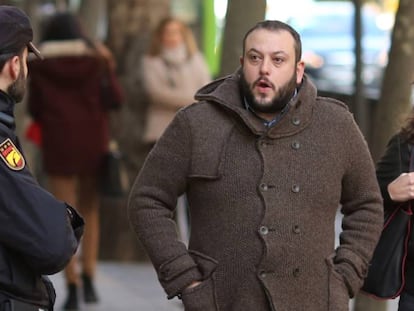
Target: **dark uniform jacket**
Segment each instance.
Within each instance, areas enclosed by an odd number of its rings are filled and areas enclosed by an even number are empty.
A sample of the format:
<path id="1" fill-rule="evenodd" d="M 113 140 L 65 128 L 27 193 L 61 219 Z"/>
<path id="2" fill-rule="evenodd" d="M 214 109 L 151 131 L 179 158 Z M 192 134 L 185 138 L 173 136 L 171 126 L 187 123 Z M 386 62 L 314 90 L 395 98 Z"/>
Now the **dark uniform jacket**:
<path id="1" fill-rule="evenodd" d="M 385 153 L 378 162 L 376 172 L 381 191 L 384 201 L 384 208 L 386 212 L 389 212 L 400 204 L 400 202 L 395 202 L 391 199 L 387 188 L 389 184 L 403 173 L 409 172 L 410 152 L 412 149 L 412 144 L 409 144 L 406 138 L 399 133 L 392 137 L 388 143 Z M 405 280 L 406 281 L 405 290 L 412 295 L 414 295 L 414 234 L 412 230 L 412 235 L 410 241 L 406 265 Z M 414 210 L 414 205 L 411 206 Z"/>
<path id="2" fill-rule="evenodd" d="M 129 216 L 133 227 L 146 249 L 158 273 L 159 280 L 170 298 L 180 293 L 187 311 L 311 311 L 347 311 L 349 299 L 361 288 L 368 264 L 382 229 L 383 218 L 382 202 L 373 164 L 367 145 L 354 120 L 344 104 L 334 100 L 317 96 L 315 88 L 306 76 L 288 111 L 276 125 L 270 128 L 245 108 L 239 89 L 239 73 L 206 85 L 196 96 L 199 102 L 181 109 L 150 153 L 131 191 L 129 202 Z M 191 217 L 191 235 L 188 248 L 177 238 L 175 223 L 171 219 L 177 196 L 183 193 L 187 194 Z M 344 215 L 339 247 L 335 248 L 335 234 L 334 225 L 339 204 Z M 184 290 L 193 280 L 203 280 L 199 286 Z"/>
<path id="3" fill-rule="evenodd" d="M 26 162 L 18 139 L 16 135 L 13 115 L 14 101 L 4 92 L 0 91 L 0 235 L 0 310 L 10 310 L 10 300 L 16 299 L 23 302 L 34 304 L 46 309 L 52 310 L 55 296 L 54 290 L 52 285 L 45 275 L 53 274 L 63 269 L 76 250 L 83 230 L 83 221 L 73 208 L 62 202 L 57 200 L 50 194 L 39 186 L 32 176 Z"/>

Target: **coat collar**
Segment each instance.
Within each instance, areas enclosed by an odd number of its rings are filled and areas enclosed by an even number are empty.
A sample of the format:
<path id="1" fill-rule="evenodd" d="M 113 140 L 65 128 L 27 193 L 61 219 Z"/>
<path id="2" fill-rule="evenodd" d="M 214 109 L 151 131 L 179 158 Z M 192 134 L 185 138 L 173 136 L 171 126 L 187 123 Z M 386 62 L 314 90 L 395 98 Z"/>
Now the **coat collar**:
<path id="1" fill-rule="evenodd" d="M 80 39 L 72 39 L 74 40 L 45 41 L 39 45 L 39 49 L 42 55 L 46 58 L 62 57 L 69 56 L 78 56 L 93 55 L 94 51 L 91 47 L 87 45 L 85 41 Z"/>
<path id="2" fill-rule="evenodd" d="M 292 135 L 301 131 L 309 125 L 311 121 L 315 102 L 317 94 L 316 88 L 305 74 L 302 84 L 296 97 L 290 103 L 291 107 L 284 117 L 274 127 L 266 128 L 263 123 L 244 107 L 242 97 L 239 86 L 240 78 L 240 68 L 234 74 L 218 79 L 207 85 L 198 91 L 195 98 L 201 101 L 207 101 L 213 104 L 216 104 L 226 109 L 240 118 L 254 134 L 261 136 L 267 135 L 270 138 L 278 138 Z"/>

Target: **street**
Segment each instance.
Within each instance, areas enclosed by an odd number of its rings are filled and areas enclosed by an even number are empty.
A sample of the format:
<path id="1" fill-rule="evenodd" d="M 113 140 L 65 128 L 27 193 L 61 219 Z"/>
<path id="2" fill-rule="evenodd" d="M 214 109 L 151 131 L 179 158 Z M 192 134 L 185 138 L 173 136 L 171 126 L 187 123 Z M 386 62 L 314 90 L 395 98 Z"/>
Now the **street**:
<path id="1" fill-rule="evenodd" d="M 99 262 L 96 280 L 97 291 L 100 299 L 100 303 L 95 305 L 89 305 L 81 304 L 81 310 L 90 311 L 173 311 L 182 310 L 181 303 L 178 299 L 171 300 L 167 300 L 165 293 L 158 283 L 155 272 L 149 263 L 129 263 Z M 55 307 L 56 311 L 62 310 L 62 306 L 66 297 L 66 292 L 64 280 L 62 271 L 57 274 L 50 277 L 55 286 L 57 297 Z"/>

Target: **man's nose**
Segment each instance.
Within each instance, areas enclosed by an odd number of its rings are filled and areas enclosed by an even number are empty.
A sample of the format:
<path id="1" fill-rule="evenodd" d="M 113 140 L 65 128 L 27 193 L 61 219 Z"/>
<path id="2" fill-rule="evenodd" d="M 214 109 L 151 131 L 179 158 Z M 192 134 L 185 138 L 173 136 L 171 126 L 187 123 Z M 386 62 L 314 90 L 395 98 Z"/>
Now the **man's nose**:
<path id="1" fill-rule="evenodd" d="M 268 75 L 270 73 L 271 67 L 271 61 L 270 59 L 265 57 L 262 61 L 260 65 L 260 73 L 264 75 Z"/>

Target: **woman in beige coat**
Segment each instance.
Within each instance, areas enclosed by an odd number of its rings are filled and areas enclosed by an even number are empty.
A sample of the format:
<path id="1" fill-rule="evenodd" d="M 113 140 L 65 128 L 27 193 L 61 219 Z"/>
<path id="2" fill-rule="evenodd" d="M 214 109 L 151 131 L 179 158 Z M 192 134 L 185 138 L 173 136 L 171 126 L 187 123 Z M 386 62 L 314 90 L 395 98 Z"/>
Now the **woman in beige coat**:
<path id="1" fill-rule="evenodd" d="M 150 100 L 143 139 L 150 150 L 172 120 L 175 114 L 179 109 L 192 103 L 196 91 L 211 80 L 207 65 L 198 49 L 191 30 L 183 22 L 171 17 L 167 17 L 160 22 L 154 33 L 148 54 L 143 59 L 143 78 L 146 90 Z M 184 241 L 188 241 L 188 226 L 185 197 L 181 196 L 178 201 L 176 218 L 180 232 L 180 236 Z"/>
<path id="2" fill-rule="evenodd" d="M 144 142 L 154 144 L 174 117 L 176 111 L 185 106 L 191 104 L 194 100 L 194 95 L 196 91 L 211 80 L 208 68 L 201 53 L 199 52 L 191 30 L 182 22 L 174 18 L 169 17 L 162 20 L 156 29 L 147 55 L 143 57 L 143 78 L 146 90 L 150 100 L 146 121 L 147 121 L 144 133 Z"/>

